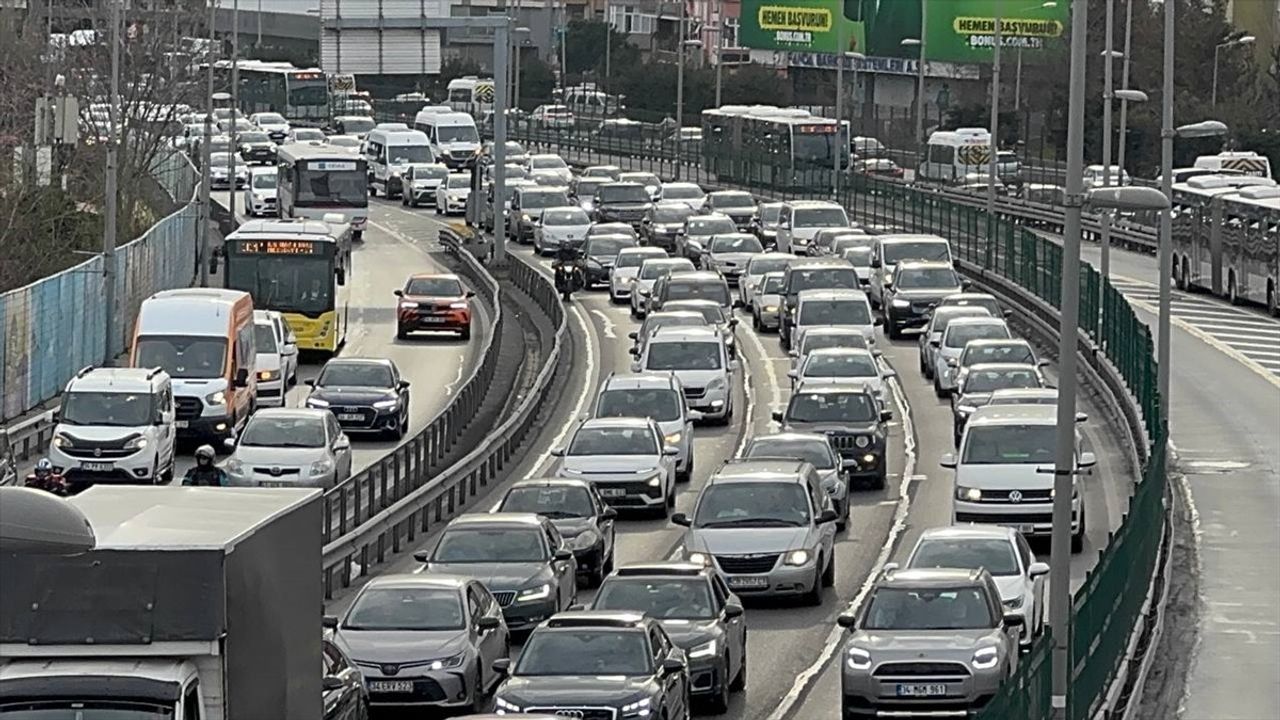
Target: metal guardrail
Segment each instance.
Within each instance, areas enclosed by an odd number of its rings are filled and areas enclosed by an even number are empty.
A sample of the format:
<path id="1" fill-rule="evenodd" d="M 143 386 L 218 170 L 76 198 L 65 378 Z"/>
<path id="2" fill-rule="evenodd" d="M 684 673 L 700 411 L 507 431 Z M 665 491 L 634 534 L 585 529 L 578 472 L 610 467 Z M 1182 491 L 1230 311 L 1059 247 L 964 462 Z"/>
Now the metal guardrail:
<path id="1" fill-rule="evenodd" d="M 509 256 L 508 276 L 515 285 L 530 296 L 556 327 L 552 348 L 533 385 L 511 415 L 476 445 L 475 449 L 446 468 L 434 473 L 433 460 L 445 441 L 426 429 L 397 451 L 375 465 L 358 483 L 357 498 L 366 493 L 381 493 L 362 504 L 359 524 L 333 535 L 327 527 L 322 562 L 326 600 L 332 598 L 336 588 L 347 586 L 411 544 L 419 533 L 426 533 L 455 516 L 488 487 L 513 460 L 536 420 L 571 357 L 567 349 L 566 317 L 559 297 L 546 277 L 517 257 Z M 453 250 L 474 270 L 484 271 L 477 260 L 463 248 L 463 237 L 452 230 L 441 231 L 441 242 Z M 472 379 L 481 390 L 488 383 L 479 372 Z M 454 421 L 468 416 L 460 409 Z"/>

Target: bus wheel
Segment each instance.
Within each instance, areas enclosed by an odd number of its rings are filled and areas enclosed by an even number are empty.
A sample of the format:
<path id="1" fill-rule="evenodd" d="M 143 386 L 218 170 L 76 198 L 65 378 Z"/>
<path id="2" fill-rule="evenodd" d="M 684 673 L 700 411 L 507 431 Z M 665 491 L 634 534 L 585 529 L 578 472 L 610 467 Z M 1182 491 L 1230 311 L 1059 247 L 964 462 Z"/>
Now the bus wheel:
<path id="1" fill-rule="evenodd" d="M 1280 297 L 1278 297 L 1277 288 L 1274 280 L 1268 280 L 1267 289 L 1267 306 L 1269 313 L 1273 316 L 1280 317 Z"/>

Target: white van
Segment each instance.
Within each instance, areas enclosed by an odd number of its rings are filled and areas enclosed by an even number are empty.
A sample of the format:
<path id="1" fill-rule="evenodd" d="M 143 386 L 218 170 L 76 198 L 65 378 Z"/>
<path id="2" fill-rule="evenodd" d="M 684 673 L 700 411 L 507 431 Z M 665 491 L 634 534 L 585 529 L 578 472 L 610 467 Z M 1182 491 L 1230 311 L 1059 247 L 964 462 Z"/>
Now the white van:
<path id="1" fill-rule="evenodd" d="M 48 454 L 56 470 L 77 486 L 105 483 L 138 483 L 156 484 L 172 482 L 175 465 L 176 411 L 171 377 L 161 368 L 100 368 L 86 367 L 70 380 L 64 389 Z"/>
<path id="2" fill-rule="evenodd" d="M 437 113 L 426 113 L 420 112 L 415 120 L 415 128 L 425 134 L 437 161 L 446 164 L 452 171 L 473 166 L 480 150 L 480 139 L 475 120 L 471 115 L 459 112 Z"/>
<path id="3" fill-rule="evenodd" d="M 932 181 L 949 183 L 961 180 L 971 173 L 984 173 L 989 166 L 992 149 L 990 132 L 983 128 L 961 128 L 954 131 L 943 131 L 931 133 L 927 144 L 925 157 L 921 158 L 918 173 L 920 177 Z"/>
<path id="4" fill-rule="evenodd" d="M 402 191 L 402 176 L 409 163 L 435 163 L 435 158 L 425 133 L 417 130 L 403 129 L 389 130 L 376 128 L 367 135 L 364 145 L 364 152 L 368 167 L 370 190 L 375 195 L 380 192 L 390 200 L 399 197 Z"/>

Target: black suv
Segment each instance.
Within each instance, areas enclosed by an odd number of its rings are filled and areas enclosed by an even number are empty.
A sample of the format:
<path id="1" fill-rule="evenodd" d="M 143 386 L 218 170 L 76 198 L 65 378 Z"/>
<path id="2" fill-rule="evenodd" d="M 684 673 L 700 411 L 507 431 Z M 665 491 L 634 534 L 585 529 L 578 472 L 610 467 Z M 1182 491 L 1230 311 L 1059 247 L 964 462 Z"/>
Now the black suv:
<path id="1" fill-rule="evenodd" d="M 276 147 L 266 132 L 255 131 L 241 133 L 236 137 L 239 144 L 239 153 L 242 159 L 247 163 L 273 164 L 276 159 Z"/>
<path id="2" fill-rule="evenodd" d="M 856 270 L 851 263 L 841 258 L 794 259 L 784 270 L 779 312 L 780 320 L 780 339 L 784 348 L 789 350 L 795 323 L 795 313 L 798 307 L 798 297 L 801 291 L 809 290 L 861 289 Z"/>
<path id="3" fill-rule="evenodd" d="M 645 245 L 662 248 L 669 253 L 675 253 L 678 235 L 683 231 L 685 221 L 694 213 L 685 203 L 669 202 L 659 202 L 651 207 L 642 221 L 640 232 Z"/>
<path id="4" fill-rule="evenodd" d="M 588 289 L 600 285 L 607 285 L 619 251 L 623 249 L 638 246 L 638 241 L 630 236 L 618 234 L 608 234 L 604 235 L 593 235 L 587 238 L 582 247 L 582 252 L 578 260 L 579 268 L 585 279 L 585 285 Z"/>
<path id="5" fill-rule="evenodd" d="M 549 518 L 574 553 L 579 575 L 585 575 L 590 584 L 598 585 L 614 566 L 616 510 L 608 506 L 600 496 L 594 484 L 584 480 L 560 478 L 538 478 L 519 481 L 512 485 L 497 507 L 497 512 L 534 513 Z"/>
<path id="6" fill-rule="evenodd" d="M 601 185 L 597 188 L 594 198 L 594 219 L 598 222 L 624 222 L 638 228 L 652 204 L 652 199 L 646 187 L 638 183 L 610 182 Z"/>
<path id="7" fill-rule="evenodd" d="M 495 693 L 496 710 L 503 714 L 538 714 L 596 720 L 648 717 L 673 719 L 688 717 L 691 691 L 685 654 L 670 638 L 659 622 L 637 612 L 571 610 L 557 614 L 534 629 L 514 664 L 508 658 L 495 661 L 494 669 L 509 674 Z"/>
<path id="8" fill-rule="evenodd" d="M 950 263 L 935 261 L 902 261 L 895 267 L 891 282 L 887 283 L 883 291 L 882 308 L 885 318 L 885 329 L 890 338 L 897 339 L 905 329 L 922 327 L 926 324 L 933 309 L 943 298 L 960 292 L 968 287 L 968 282 L 963 280 Z"/>
<path id="9" fill-rule="evenodd" d="M 871 388 L 851 383 L 801 387 L 792 395 L 785 411 L 775 411 L 772 418 L 788 431 L 813 432 L 826 435 L 840 457 L 852 485 L 858 483 L 882 490 L 887 482 L 888 423 L 893 417 L 891 410 L 883 409 Z"/>

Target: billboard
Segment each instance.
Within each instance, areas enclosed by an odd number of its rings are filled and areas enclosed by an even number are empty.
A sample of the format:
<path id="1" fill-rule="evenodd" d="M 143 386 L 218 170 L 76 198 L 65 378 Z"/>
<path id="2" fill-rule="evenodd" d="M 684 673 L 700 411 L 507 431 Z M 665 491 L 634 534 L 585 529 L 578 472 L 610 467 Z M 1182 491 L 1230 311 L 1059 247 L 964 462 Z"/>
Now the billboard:
<path id="1" fill-rule="evenodd" d="M 995 10 L 1001 9 L 1002 48 L 1036 51 L 1062 39 L 1069 23 L 1069 2 L 1048 8 L 1038 5 L 1013 9 L 1007 0 L 743 0 L 740 22 L 740 45 L 760 49 L 834 53 L 844 49 L 878 57 L 918 57 L 918 47 L 902 46 L 902 40 L 920 38 L 923 20 L 927 60 L 960 63 L 990 63 L 993 55 Z"/>

